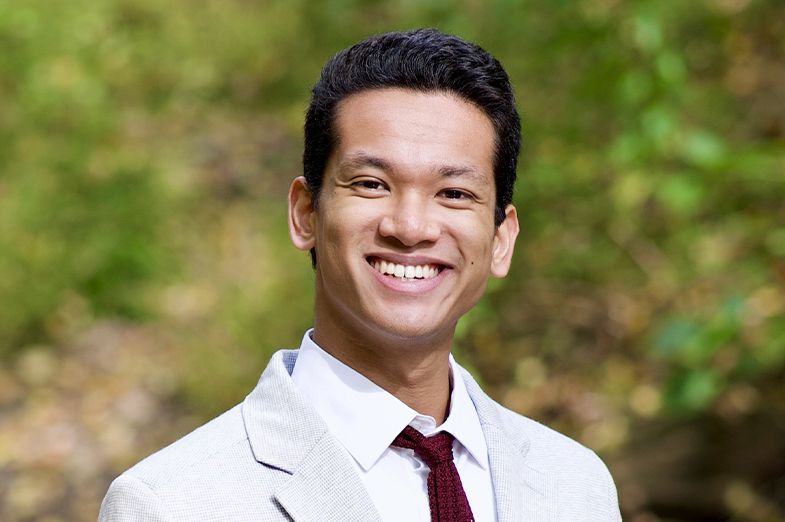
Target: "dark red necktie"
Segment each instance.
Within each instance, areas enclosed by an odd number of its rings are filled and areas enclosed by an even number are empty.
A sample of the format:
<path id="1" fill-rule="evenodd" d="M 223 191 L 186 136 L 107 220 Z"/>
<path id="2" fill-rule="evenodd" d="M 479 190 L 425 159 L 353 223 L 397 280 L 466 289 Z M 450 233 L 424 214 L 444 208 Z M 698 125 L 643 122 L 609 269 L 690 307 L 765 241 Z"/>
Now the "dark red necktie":
<path id="1" fill-rule="evenodd" d="M 427 479 L 427 485 L 431 516 L 431 522 L 473 522 L 474 518 L 453 459 L 452 449 L 454 437 L 445 431 L 429 437 L 423 436 L 420 432 L 408 425 L 395 439 L 391 445 L 414 450 L 430 469 Z"/>

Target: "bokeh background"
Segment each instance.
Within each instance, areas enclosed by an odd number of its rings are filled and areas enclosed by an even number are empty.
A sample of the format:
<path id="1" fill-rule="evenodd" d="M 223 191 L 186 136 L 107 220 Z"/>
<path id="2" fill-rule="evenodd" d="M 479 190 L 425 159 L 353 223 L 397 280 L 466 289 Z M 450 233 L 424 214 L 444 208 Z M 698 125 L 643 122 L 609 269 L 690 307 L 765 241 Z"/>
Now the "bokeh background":
<path id="1" fill-rule="evenodd" d="M 524 145 L 515 200 L 523 227 L 510 277 L 492 281 L 486 298 L 460 323 L 455 353 L 500 403 L 571 435 L 603 456 L 617 480 L 623 514 L 628 521 L 784 521 L 785 511 L 785 3 L 779 0 L 31 0 L 0 1 L 0 520 L 93 521 L 111 478 L 140 459 L 241 400 L 252 387 L 273 350 L 296 346 L 312 319 L 312 272 L 307 255 L 289 246 L 285 223 L 285 192 L 300 168 L 301 127 L 310 87 L 329 55 L 369 34 L 431 25 L 478 42 L 501 60 L 512 78 L 523 120 Z"/>

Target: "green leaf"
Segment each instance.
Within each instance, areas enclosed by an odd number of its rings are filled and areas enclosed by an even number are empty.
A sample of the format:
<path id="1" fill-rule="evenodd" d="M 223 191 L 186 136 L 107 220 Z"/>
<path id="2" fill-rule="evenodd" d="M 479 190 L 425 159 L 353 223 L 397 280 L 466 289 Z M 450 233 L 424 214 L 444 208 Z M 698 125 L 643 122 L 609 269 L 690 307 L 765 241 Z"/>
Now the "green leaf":
<path id="1" fill-rule="evenodd" d="M 708 168 L 715 168 L 723 164 L 727 154 L 725 144 L 719 137 L 712 133 L 707 131 L 697 131 L 689 135 L 684 145 L 683 153 L 686 160 L 691 163 L 699 167 Z"/>
<path id="2" fill-rule="evenodd" d="M 664 51 L 657 57 L 656 65 L 659 76 L 666 82 L 670 84 L 679 84 L 683 82 L 685 78 L 687 70 L 682 56 L 674 51 Z"/>
<path id="3" fill-rule="evenodd" d="M 645 99 L 651 93 L 652 87 L 651 76 L 639 70 L 631 70 L 623 79 L 620 86 L 620 92 L 623 100 L 631 104 L 637 103 Z"/>
<path id="4" fill-rule="evenodd" d="M 659 49 L 662 44 L 662 31 L 659 21 L 649 15 L 638 15 L 634 20 L 634 28 L 633 37 L 635 42 L 642 50 L 649 51 L 653 51 Z"/>
<path id="5" fill-rule="evenodd" d="M 714 372 L 708 370 L 689 372 L 682 384 L 680 392 L 680 401 L 684 406 L 695 410 L 704 409 L 717 394 L 719 386 L 718 380 Z"/>
<path id="6" fill-rule="evenodd" d="M 669 140 L 677 128 L 677 119 L 676 115 L 670 108 L 663 105 L 658 105 L 645 112 L 642 118 L 642 128 L 646 134 L 657 148 L 664 149 L 668 144 Z"/>
<path id="7" fill-rule="evenodd" d="M 657 191 L 657 195 L 660 200 L 673 211 L 682 214 L 693 214 L 699 210 L 700 205 L 704 198 L 704 191 L 702 185 L 692 176 L 687 174 L 683 175 L 677 175 L 667 178 L 660 186 Z"/>
<path id="8" fill-rule="evenodd" d="M 699 326 L 691 321 L 678 319 L 669 321 L 660 327 L 655 336 L 654 347 L 655 351 L 662 355 L 669 356 L 677 353 L 684 348 L 684 346 L 700 332 Z"/>
<path id="9" fill-rule="evenodd" d="M 671 407 L 677 410 L 700 411 L 705 409 L 718 394 L 721 387 L 717 375 L 711 370 L 692 370 L 675 375 L 670 381 L 665 395 L 666 401 Z"/>

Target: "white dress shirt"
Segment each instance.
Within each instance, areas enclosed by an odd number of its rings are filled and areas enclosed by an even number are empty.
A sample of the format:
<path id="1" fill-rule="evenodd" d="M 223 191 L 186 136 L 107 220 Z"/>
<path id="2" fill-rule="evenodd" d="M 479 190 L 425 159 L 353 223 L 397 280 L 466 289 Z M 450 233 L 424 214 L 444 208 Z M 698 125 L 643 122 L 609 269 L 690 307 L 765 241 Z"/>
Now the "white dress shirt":
<path id="1" fill-rule="evenodd" d="M 493 522 L 497 520 L 495 502 L 484 435 L 474 406 L 461 378 L 453 378 L 449 415 L 440 427 L 432 416 L 421 415 L 356 371 L 334 358 L 314 343 L 309 330 L 304 336 L 292 374 L 294 383 L 323 419 L 331 432 L 346 450 L 382 519 L 386 522 L 431 521 L 427 490 L 428 468 L 412 450 L 389 446 L 407 424 L 428 436 L 444 430 L 455 437 L 453 447 L 454 460 L 476 522 Z M 451 376 L 459 376 L 455 361 L 450 354 Z"/>

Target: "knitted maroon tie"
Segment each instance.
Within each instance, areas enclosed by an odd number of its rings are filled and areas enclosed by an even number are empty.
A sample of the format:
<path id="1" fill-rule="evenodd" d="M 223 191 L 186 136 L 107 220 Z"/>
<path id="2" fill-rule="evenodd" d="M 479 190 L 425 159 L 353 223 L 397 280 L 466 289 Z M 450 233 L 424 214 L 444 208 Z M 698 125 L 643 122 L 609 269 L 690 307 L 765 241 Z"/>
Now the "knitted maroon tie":
<path id="1" fill-rule="evenodd" d="M 431 522 L 473 522 L 474 518 L 453 459 L 452 449 L 454 437 L 445 431 L 429 437 L 423 436 L 420 432 L 408 425 L 395 439 L 391 445 L 409 449 L 413 449 L 430 469 L 427 480 L 427 485 L 431 516 Z"/>

